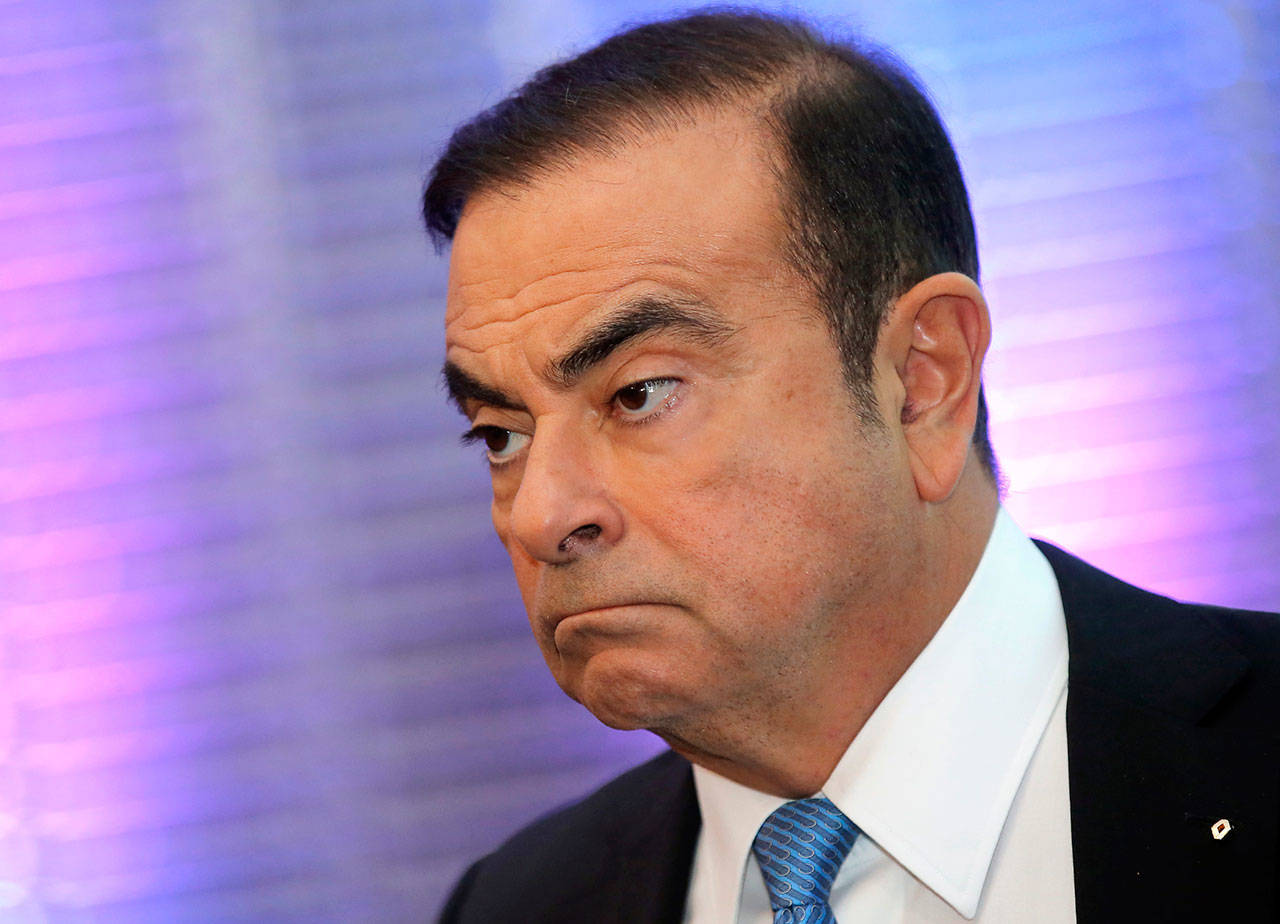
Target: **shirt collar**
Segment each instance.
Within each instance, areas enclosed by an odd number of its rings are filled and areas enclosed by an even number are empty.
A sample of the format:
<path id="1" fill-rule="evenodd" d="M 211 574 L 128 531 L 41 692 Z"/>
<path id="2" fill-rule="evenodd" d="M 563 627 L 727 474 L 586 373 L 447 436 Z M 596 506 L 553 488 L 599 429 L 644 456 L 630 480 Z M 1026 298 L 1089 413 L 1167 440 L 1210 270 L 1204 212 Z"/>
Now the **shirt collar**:
<path id="1" fill-rule="evenodd" d="M 982 558 L 964 593 L 938 631 L 873 713 L 821 789 L 878 846 L 966 918 L 974 917 L 994 850 L 1014 798 L 1066 680 L 1067 644 L 1061 598 L 1049 563 L 1002 509 Z M 761 822 L 785 800 L 746 788 L 696 765 L 693 773 L 704 824 L 698 851 L 713 884 L 714 920 L 734 920 L 752 842 Z"/>

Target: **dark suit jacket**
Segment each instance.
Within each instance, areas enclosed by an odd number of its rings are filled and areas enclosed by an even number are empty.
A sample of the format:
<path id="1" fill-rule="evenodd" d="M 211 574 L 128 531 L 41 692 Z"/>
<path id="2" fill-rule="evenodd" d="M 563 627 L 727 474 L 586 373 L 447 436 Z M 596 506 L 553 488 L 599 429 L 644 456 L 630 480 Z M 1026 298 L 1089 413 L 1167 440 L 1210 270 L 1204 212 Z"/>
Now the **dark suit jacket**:
<path id="1" fill-rule="evenodd" d="M 1277 899 L 1277 841 L 1280 820 L 1280 619 L 1273 615 L 1181 604 L 1122 583 L 1052 546 L 1040 543 L 1058 578 L 1066 614 L 1069 644 L 1067 732 L 1077 917 L 1080 922 L 1280 921 Z M 591 796 L 528 827 L 468 870 L 455 888 L 440 919 L 446 924 L 680 922 L 700 820 L 689 764 L 668 752 L 618 778 Z M 1232 826 L 1223 839 L 1213 839 L 1209 828 L 1222 817 Z"/>

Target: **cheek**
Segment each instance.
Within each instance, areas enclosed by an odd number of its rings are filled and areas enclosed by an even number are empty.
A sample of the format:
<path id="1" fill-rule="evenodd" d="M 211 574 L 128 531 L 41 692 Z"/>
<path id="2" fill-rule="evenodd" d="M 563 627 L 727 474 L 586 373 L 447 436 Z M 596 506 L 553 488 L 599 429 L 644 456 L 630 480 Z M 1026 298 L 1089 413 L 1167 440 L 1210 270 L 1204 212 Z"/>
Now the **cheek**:
<path id="1" fill-rule="evenodd" d="M 815 534 L 825 531 L 822 521 L 834 501 L 823 486 L 801 472 L 783 470 L 761 458 L 743 455 L 726 459 L 671 492 L 669 503 L 651 506 L 650 522 L 686 557 L 700 563 L 699 570 L 727 585 L 740 584 L 735 593 L 781 591 L 803 583 L 808 569 L 804 554 L 814 546 Z M 793 573 L 798 564 L 802 573 Z"/>
<path id="2" fill-rule="evenodd" d="M 755 613 L 785 619 L 787 609 L 835 606 L 847 602 L 888 552 L 887 532 L 893 529 L 886 509 L 892 489 L 875 469 L 879 452 L 863 434 L 853 429 L 814 431 L 793 425 L 791 434 L 776 430 L 730 441 L 721 438 L 718 451 L 682 468 L 683 476 L 665 497 L 656 494 L 646 517 L 651 528 L 661 533 L 664 542 L 697 568 L 711 592 L 727 603 L 750 604 Z"/>

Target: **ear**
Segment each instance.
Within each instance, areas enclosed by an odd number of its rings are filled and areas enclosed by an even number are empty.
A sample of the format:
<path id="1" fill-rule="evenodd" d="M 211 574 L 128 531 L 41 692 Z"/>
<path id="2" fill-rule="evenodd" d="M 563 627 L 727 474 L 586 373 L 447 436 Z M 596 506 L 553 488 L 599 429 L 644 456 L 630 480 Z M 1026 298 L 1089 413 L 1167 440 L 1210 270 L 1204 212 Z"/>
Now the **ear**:
<path id="1" fill-rule="evenodd" d="M 887 413 L 898 413 L 906 444 L 912 473 L 921 500 L 936 503 L 946 500 L 956 487 L 969 456 L 978 408 L 982 365 L 992 332 L 984 296 L 975 281 L 960 273 L 948 272 L 924 279 L 897 300 L 881 333 L 882 361 L 891 362 L 896 376 L 894 395 L 898 404 L 884 407 Z"/>

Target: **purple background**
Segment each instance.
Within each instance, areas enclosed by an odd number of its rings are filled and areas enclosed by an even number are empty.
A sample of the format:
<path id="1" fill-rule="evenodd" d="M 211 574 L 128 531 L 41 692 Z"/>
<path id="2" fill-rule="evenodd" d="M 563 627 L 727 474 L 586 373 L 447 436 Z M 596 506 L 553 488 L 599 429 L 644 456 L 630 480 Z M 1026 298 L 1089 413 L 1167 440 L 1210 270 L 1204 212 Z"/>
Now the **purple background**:
<path id="1" fill-rule="evenodd" d="M 668 6 L 658 3 L 557 0 L 108 2 L 100 0 L 0 2 L 0 920 L 20 922 L 393 921 L 429 919 L 464 862 L 537 813 L 590 787 L 659 746 L 649 735 L 609 733 L 556 690 L 529 638 L 503 553 L 489 533 L 487 475 L 439 393 L 444 262 L 432 256 L 416 218 L 421 177 L 450 129 L 545 61 Z M 1271 2 L 906 2 L 810 4 L 819 19 L 890 43 L 922 74 L 952 127 L 974 198 L 996 334 L 987 383 L 1011 510 L 1028 531 L 1056 540 L 1126 578 L 1174 595 L 1244 606 L 1280 608 L 1280 269 L 1280 14 Z"/>

